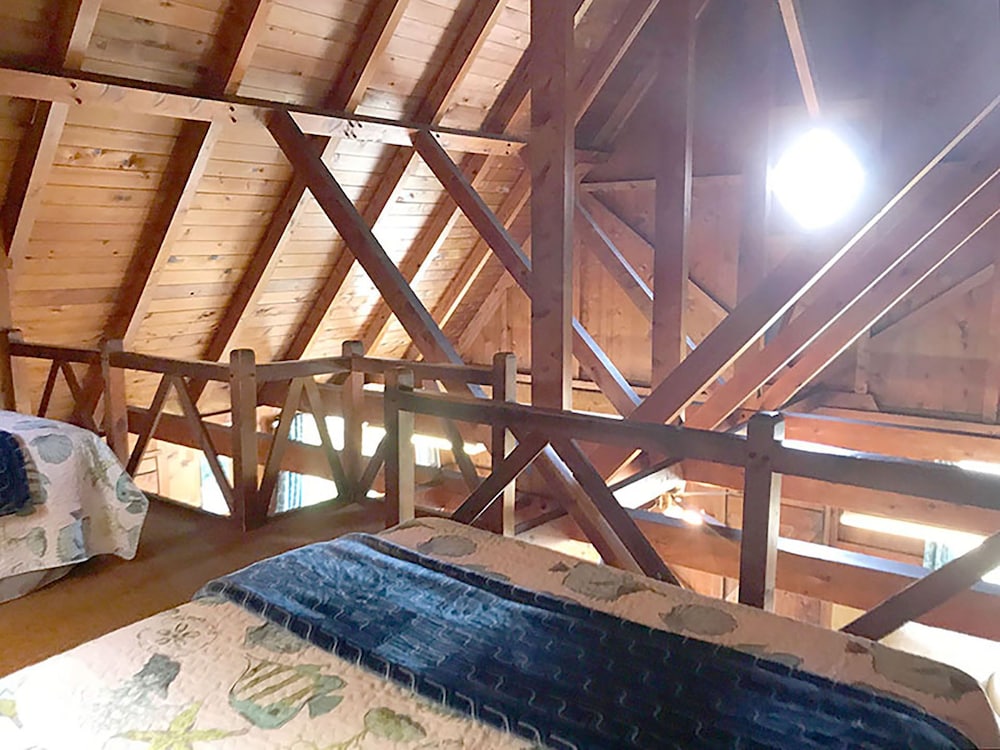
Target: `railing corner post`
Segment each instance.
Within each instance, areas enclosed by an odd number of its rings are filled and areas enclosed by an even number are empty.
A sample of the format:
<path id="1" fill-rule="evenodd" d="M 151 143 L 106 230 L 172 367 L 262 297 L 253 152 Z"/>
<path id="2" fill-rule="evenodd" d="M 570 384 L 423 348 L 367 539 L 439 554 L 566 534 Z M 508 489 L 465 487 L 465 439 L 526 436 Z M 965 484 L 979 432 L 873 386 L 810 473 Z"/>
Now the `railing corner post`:
<path id="1" fill-rule="evenodd" d="M 364 415 L 363 411 L 364 385 L 364 373 L 355 369 L 353 363 L 354 357 L 364 357 L 364 346 L 362 342 L 353 340 L 342 342 L 342 356 L 349 360 L 349 371 L 341 389 L 341 405 L 344 424 L 343 441 L 343 466 L 351 496 L 348 501 L 361 501 L 359 485 L 363 474 L 364 465 L 362 455 L 362 438 Z"/>
<path id="2" fill-rule="evenodd" d="M 238 349 L 231 352 L 230 357 L 229 377 L 231 406 L 233 466 L 233 519 L 246 531 L 262 526 L 266 520 L 270 498 L 261 498 L 258 483 L 257 428 L 256 422 L 257 392 L 256 364 L 254 350 Z"/>
<path id="3" fill-rule="evenodd" d="M 743 519 L 740 558 L 739 602 L 767 610 L 773 609 L 776 574 L 781 502 L 781 475 L 773 472 L 773 461 L 776 451 L 784 437 L 785 428 L 782 416 L 774 412 L 760 412 L 749 419 L 747 431 L 743 503 Z"/>
<path id="4" fill-rule="evenodd" d="M 104 399 L 103 427 L 109 446 L 124 466 L 129 461 L 128 424 L 125 372 L 112 361 L 113 355 L 124 352 L 124 342 L 118 338 L 101 342 L 101 374 L 104 391 Z"/>
<path id="5" fill-rule="evenodd" d="M 384 422 L 386 433 L 385 472 L 386 495 L 385 499 L 386 527 L 415 518 L 415 457 L 413 445 L 414 414 L 401 408 L 400 393 L 414 390 L 414 376 L 411 370 L 397 368 L 386 372 L 384 399 Z"/>
<path id="6" fill-rule="evenodd" d="M 515 532 L 515 513 L 516 491 L 515 480 L 505 486 L 499 501 L 492 504 L 485 510 L 480 520 L 480 525 L 489 530 L 505 536 L 513 536 Z M 497 352 L 493 358 L 492 397 L 495 402 L 516 402 L 516 392 L 517 360 L 516 355 L 510 352 Z M 492 425 L 491 430 L 491 459 L 493 468 L 500 465 L 515 448 L 516 442 L 510 431 L 504 425 Z"/>

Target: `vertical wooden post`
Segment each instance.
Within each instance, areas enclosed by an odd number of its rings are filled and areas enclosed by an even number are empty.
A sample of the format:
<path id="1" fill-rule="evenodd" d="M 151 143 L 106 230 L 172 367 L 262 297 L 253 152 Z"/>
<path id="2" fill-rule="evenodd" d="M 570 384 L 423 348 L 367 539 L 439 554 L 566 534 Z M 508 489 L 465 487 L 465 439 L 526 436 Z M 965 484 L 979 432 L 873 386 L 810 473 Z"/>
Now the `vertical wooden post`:
<path id="1" fill-rule="evenodd" d="M 488 507 L 481 517 L 479 525 L 493 532 L 507 536 L 513 536 L 515 527 L 515 507 L 516 491 L 515 480 L 505 486 L 500 499 Z M 515 354 L 508 352 L 499 352 L 493 356 L 493 399 L 497 401 L 516 402 L 516 392 L 517 359 Z M 502 426 L 494 425 L 491 429 L 491 442 L 492 468 L 497 466 L 514 450 L 516 442 L 509 430 Z"/>
<path id="2" fill-rule="evenodd" d="M 363 421 L 364 373 L 354 370 L 353 365 L 350 372 L 342 385 L 341 394 L 342 413 L 344 425 L 343 438 L 343 467 L 351 494 L 345 501 L 360 501 L 364 499 L 358 496 L 358 486 L 363 472 L 362 443 Z M 344 341 L 342 345 L 342 356 L 347 357 L 364 357 L 364 344 L 360 341 Z"/>
<path id="3" fill-rule="evenodd" d="M 266 522 L 269 498 L 262 499 L 258 490 L 256 409 L 257 403 L 256 365 L 254 351 L 247 349 L 237 349 L 230 353 L 230 392 L 231 404 L 234 506 L 233 511 L 234 520 L 246 531 L 262 526 Z"/>
<path id="4" fill-rule="evenodd" d="M 532 55 L 530 68 L 532 88 L 530 145 L 532 238 L 531 309 L 531 345 L 532 403 L 537 406 L 560 409 L 571 409 L 571 373 L 572 271 L 574 183 L 574 132 L 576 103 L 572 101 L 570 78 L 573 65 L 574 2 L 533 2 L 531 6 Z"/>
<path id="5" fill-rule="evenodd" d="M 17 407 L 16 396 L 16 384 L 14 376 L 14 368 L 10 345 L 12 335 L 16 332 L 9 328 L 4 328 L 0 333 L 0 395 L 2 395 L 2 409 L 10 411 L 15 411 Z"/>
<path id="6" fill-rule="evenodd" d="M 653 266 L 652 345 L 652 371 L 654 384 L 658 384 L 682 361 L 687 351 L 685 319 L 687 302 L 688 260 L 692 183 L 693 102 L 695 55 L 695 1 L 679 0 L 662 9 L 663 36 L 660 42 L 660 58 L 655 90 L 660 106 L 661 136 L 659 140 L 656 180 L 655 249 Z"/>
<path id="7" fill-rule="evenodd" d="M 103 341 L 101 348 L 101 369 L 104 388 L 103 403 L 103 427 L 108 444 L 123 465 L 127 463 L 129 458 L 127 409 L 125 386 L 125 371 L 112 365 L 111 358 L 113 354 L 122 352 L 124 347 L 121 339 Z"/>
<path id="8" fill-rule="evenodd" d="M 770 133 L 770 113 L 773 101 L 773 47 L 778 25 L 778 13 L 773 3 L 760 3 L 756 0 L 743 0 L 744 11 L 743 50 L 742 60 L 744 72 L 742 91 L 743 110 L 741 128 L 743 135 L 742 206 L 741 233 L 737 263 L 737 295 L 739 303 L 744 301 L 758 286 L 767 273 L 767 224 L 770 211 L 770 192 L 768 188 Z M 739 370 L 746 359 L 737 360 L 735 367 Z M 759 349 L 759 343 L 754 343 L 748 351 Z"/>
<path id="9" fill-rule="evenodd" d="M 384 472 L 386 489 L 385 507 L 387 528 L 415 517 L 415 455 L 412 441 L 414 432 L 414 414 L 400 409 L 398 396 L 401 391 L 412 391 L 414 387 L 413 371 L 397 368 L 386 373 L 384 400 L 384 417 L 386 447 Z"/>
<path id="10" fill-rule="evenodd" d="M 739 599 L 741 603 L 769 610 L 773 609 L 773 603 L 777 561 L 777 542 L 779 534 L 781 490 L 781 475 L 773 472 L 771 466 L 773 448 L 784 439 L 784 423 L 780 413 L 762 412 L 753 416 L 748 423 L 743 503 L 743 524 L 740 560 Z"/>

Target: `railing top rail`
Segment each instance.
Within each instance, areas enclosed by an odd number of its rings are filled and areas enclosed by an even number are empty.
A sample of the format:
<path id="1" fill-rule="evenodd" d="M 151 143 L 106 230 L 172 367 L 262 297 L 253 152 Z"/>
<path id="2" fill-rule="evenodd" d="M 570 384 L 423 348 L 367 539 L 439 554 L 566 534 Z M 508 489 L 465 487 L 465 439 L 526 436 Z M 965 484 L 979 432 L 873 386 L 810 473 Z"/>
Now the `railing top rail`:
<path id="1" fill-rule="evenodd" d="M 10 352 L 13 356 L 44 359 L 65 362 L 93 364 L 100 362 L 100 351 L 96 349 L 80 348 L 57 345 L 38 344 L 30 342 L 10 341 Z"/>
<path id="2" fill-rule="evenodd" d="M 227 382 L 229 378 L 229 367 L 222 363 L 197 360 L 184 360 L 130 352 L 114 352 L 109 355 L 109 360 L 112 366 L 126 369 L 192 378 L 196 380 L 217 381 Z"/>
<path id="3" fill-rule="evenodd" d="M 490 385 L 493 381 L 493 370 L 487 367 L 411 361 L 365 357 L 350 357 L 352 370 L 374 375 L 382 375 L 391 370 L 402 368 L 412 371 L 416 380 L 429 381 L 458 382 L 480 385 Z"/>
<path id="4" fill-rule="evenodd" d="M 351 358 L 338 356 L 305 360 L 286 360 L 264 363 L 257 363 L 256 368 L 256 375 L 258 383 L 263 383 L 289 380 L 295 378 L 322 375 L 334 375 L 351 371 Z"/>
<path id="5" fill-rule="evenodd" d="M 399 397 L 400 407 L 413 412 L 473 423 L 510 426 L 525 431 L 536 431 L 545 436 L 557 436 L 648 451 L 654 455 L 708 461 L 742 468 L 746 461 L 746 439 L 738 435 L 624 420 L 611 417 L 543 409 L 515 404 L 482 400 L 474 401 L 459 400 L 443 395 L 402 392 Z M 804 445 L 789 441 L 776 447 L 771 457 L 774 472 L 838 484 L 890 492 L 954 504 L 1000 510 L 1000 476 L 969 471 L 953 464 L 929 462 L 817 445 Z"/>

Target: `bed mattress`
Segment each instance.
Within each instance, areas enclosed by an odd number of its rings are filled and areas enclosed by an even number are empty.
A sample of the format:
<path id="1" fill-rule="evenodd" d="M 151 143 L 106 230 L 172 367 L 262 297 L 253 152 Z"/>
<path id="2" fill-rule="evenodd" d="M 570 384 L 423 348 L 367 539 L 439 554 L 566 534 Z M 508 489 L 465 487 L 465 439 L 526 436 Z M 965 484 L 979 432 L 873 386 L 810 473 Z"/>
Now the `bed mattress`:
<path id="1" fill-rule="evenodd" d="M 0 602 L 22 594 L 33 586 L 59 577 L 57 571 L 100 554 L 113 554 L 129 560 L 134 556 L 149 502 L 125 472 L 114 454 L 98 436 L 84 429 L 60 422 L 0 410 L 0 430 L 17 435 L 25 454 L 32 504 L 27 514 L 0 516 Z"/>
<path id="2" fill-rule="evenodd" d="M 348 661 L 316 648 L 235 605 L 215 599 L 197 601 L 140 622 L 0 680 L 0 748 L 281 748 L 289 750 L 329 750 L 355 748 L 529 748 L 532 743 L 452 712 Z M 974 680 L 953 668 L 847 636 L 686 592 L 670 586 L 441 520 L 421 519 L 383 533 L 389 540 L 429 556 L 651 627 L 727 646 L 912 703 L 951 725 L 984 748 L 1000 745 L 993 714 Z"/>

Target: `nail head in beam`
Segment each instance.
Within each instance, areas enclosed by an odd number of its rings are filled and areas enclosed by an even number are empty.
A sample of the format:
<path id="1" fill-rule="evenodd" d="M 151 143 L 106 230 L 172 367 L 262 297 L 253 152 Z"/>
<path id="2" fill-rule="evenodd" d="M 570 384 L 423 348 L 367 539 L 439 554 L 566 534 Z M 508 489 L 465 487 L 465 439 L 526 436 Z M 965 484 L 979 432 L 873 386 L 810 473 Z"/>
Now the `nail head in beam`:
<path id="1" fill-rule="evenodd" d="M 781 476 L 773 471 L 772 461 L 774 450 L 784 438 L 784 421 L 779 413 L 759 413 L 750 418 L 747 431 L 746 458 L 743 503 L 743 527 L 740 558 L 739 601 L 744 604 L 773 611 L 781 501 Z"/>
<path id="2" fill-rule="evenodd" d="M 384 423 L 386 432 L 385 471 L 386 496 L 385 500 L 386 526 L 390 527 L 415 518 L 415 456 L 412 441 L 414 430 L 414 413 L 400 409 L 399 395 L 401 391 L 412 391 L 414 387 L 414 377 L 412 371 L 399 368 L 387 372 L 384 396 Z"/>

